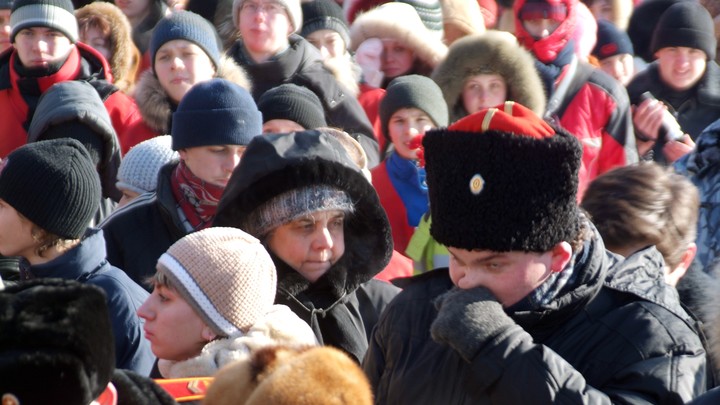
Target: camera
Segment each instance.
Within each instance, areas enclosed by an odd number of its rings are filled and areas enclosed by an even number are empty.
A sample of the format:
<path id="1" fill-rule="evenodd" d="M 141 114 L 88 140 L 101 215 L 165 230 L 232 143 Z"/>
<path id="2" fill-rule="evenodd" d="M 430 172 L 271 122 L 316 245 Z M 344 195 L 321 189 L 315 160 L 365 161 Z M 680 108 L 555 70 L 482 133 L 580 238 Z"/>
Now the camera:
<path id="1" fill-rule="evenodd" d="M 665 137 L 666 141 L 678 141 L 685 135 L 677 121 L 670 111 L 666 109 L 664 111 L 662 123 L 658 136 L 661 137 Z M 640 97 L 642 101 L 649 100 L 654 100 L 658 101 L 653 94 L 647 91 L 642 93 Z"/>

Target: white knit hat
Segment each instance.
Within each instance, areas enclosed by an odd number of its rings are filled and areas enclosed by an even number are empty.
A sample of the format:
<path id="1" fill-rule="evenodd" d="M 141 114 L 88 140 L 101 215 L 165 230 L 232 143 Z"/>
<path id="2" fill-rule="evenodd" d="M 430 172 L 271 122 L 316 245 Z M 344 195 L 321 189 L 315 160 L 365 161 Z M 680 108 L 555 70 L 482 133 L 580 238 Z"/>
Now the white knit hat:
<path id="1" fill-rule="evenodd" d="M 122 160 L 118 171 L 116 187 L 119 189 L 132 191 L 140 194 L 148 192 L 156 191 L 158 173 L 161 167 L 171 161 L 178 159 L 178 153 L 171 148 L 172 138 L 169 134 L 155 137 L 140 143 L 131 148 Z"/>
<path id="2" fill-rule="evenodd" d="M 241 332 L 246 332 L 272 308 L 275 297 L 277 276 L 274 264 L 269 254 L 258 240 L 237 228 L 211 227 L 185 236 L 170 247 L 158 260 L 157 269 L 170 279 L 175 290 L 193 307 L 196 312 L 214 332 L 221 336 L 228 336 Z"/>

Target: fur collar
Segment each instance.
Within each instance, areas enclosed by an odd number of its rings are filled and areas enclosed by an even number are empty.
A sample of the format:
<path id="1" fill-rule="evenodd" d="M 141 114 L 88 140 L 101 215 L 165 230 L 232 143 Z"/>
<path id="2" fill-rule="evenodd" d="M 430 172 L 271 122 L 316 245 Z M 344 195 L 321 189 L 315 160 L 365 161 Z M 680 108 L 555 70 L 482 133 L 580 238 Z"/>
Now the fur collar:
<path id="1" fill-rule="evenodd" d="M 134 96 L 144 121 L 150 128 L 158 134 L 164 135 L 170 133 L 169 123 L 173 109 L 172 105 L 158 79 L 155 75 L 151 68 L 142 73 L 135 90 Z M 250 91 L 251 91 L 251 84 L 244 70 L 235 63 L 233 59 L 224 55 L 220 58 L 220 63 L 216 77 L 226 79 L 233 82 Z"/>

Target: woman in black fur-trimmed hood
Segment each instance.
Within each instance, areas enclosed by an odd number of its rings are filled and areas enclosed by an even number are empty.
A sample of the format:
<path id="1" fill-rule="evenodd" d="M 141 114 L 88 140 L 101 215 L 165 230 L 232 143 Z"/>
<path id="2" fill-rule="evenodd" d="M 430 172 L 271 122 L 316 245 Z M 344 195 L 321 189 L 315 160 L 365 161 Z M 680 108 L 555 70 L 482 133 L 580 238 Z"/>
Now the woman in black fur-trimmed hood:
<path id="1" fill-rule="evenodd" d="M 335 138 L 321 131 L 304 131 L 288 134 L 273 134 L 253 139 L 230 180 L 219 204 L 214 226 L 234 226 L 244 230 L 261 240 L 272 256 L 278 271 L 277 304 L 287 305 L 311 326 L 321 344 L 335 346 L 347 352 L 359 362 L 363 359 L 371 332 L 382 310 L 399 291 L 391 284 L 371 279 L 386 266 L 392 252 L 392 242 L 388 220 L 375 191 Z M 299 260 L 289 251 L 305 244 L 307 255 Z M 292 243 L 281 243 L 285 237 L 295 238 Z"/>

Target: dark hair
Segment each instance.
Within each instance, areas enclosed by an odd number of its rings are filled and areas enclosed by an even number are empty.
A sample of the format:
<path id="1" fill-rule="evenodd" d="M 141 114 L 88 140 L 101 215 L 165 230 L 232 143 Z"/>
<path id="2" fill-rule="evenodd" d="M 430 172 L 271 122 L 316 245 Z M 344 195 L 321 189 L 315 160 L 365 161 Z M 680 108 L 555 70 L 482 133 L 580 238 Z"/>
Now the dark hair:
<path id="1" fill-rule="evenodd" d="M 596 178 L 588 187 L 581 205 L 590 215 L 601 235 L 607 248 L 612 251 L 626 246 L 641 245 L 655 245 L 663 256 L 669 268 L 674 269 L 680 264 L 683 255 L 690 243 L 695 242 L 699 205 L 699 194 L 697 188 L 686 178 L 652 162 L 644 162 L 637 165 L 617 168 Z"/>

